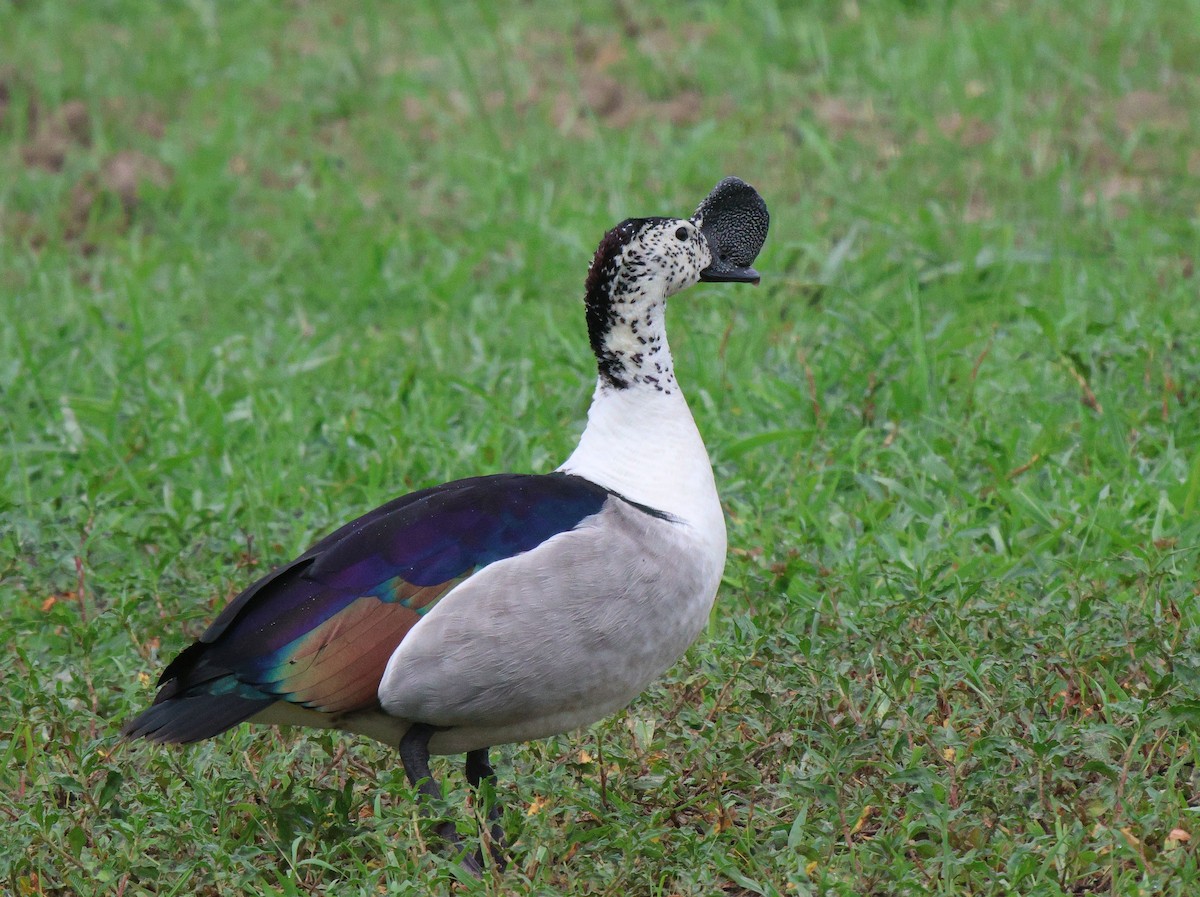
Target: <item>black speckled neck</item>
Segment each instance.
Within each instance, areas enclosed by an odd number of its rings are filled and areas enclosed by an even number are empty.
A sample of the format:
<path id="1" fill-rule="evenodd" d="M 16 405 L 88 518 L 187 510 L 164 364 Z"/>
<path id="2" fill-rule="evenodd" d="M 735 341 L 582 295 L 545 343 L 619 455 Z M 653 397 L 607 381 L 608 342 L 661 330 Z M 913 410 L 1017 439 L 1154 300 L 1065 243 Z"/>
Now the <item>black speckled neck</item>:
<path id="1" fill-rule="evenodd" d="M 606 233 L 591 262 L 585 284 L 585 310 L 590 344 L 597 359 L 600 378 L 619 389 L 629 385 L 621 375 L 625 367 L 606 344 L 606 338 L 613 325 L 613 293 L 620 271 L 620 261 L 625 248 L 638 231 L 638 220 L 627 219 Z"/>
<path id="2" fill-rule="evenodd" d="M 647 259 L 625 257 L 627 249 L 640 232 L 668 219 L 662 218 L 643 218 L 624 221 L 605 234 L 591 263 L 585 285 L 585 305 L 590 344 L 597 359 L 599 375 L 603 384 L 616 389 L 625 389 L 638 382 L 645 382 L 665 392 L 675 385 L 669 355 L 646 371 L 642 371 L 651 356 L 658 356 L 666 347 L 665 337 L 655 322 L 661 320 L 665 300 L 647 303 L 645 293 L 639 286 Z M 637 349 L 615 345 L 614 329 L 629 330 L 629 338 L 625 342 L 634 344 Z"/>

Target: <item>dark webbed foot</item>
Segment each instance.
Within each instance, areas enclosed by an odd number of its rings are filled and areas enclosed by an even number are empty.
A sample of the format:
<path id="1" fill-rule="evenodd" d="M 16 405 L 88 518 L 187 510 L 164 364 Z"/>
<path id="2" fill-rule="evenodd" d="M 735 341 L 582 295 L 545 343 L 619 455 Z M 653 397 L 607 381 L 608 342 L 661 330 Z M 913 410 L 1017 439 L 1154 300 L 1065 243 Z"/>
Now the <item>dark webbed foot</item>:
<path id="1" fill-rule="evenodd" d="M 429 767 L 429 741 L 438 729 L 424 724 L 413 724 L 400 741 L 399 750 L 407 778 L 418 790 L 420 796 L 426 801 L 440 802 L 442 793 Z M 481 877 L 483 868 L 481 852 L 468 853 L 452 822 L 444 822 L 437 827 L 438 836 L 450 844 L 459 855 L 459 861 L 466 870 L 477 877 Z"/>
<path id="2" fill-rule="evenodd" d="M 484 839 L 494 862 L 500 871 L 507 867 L 507 857 L 505 853 L 506 843 L 504 831 L 500 821 L 502 814 L 494 786 L 496 779 L 496 774 L 489 762 L 487 747 L 466 753 L 466 772 L 468 783 L 478 793 L 480 784 L 485 780 L 492 785 L 491 799 L 487 807 L 487 819 L 489 823 L 488 837 Z"/>

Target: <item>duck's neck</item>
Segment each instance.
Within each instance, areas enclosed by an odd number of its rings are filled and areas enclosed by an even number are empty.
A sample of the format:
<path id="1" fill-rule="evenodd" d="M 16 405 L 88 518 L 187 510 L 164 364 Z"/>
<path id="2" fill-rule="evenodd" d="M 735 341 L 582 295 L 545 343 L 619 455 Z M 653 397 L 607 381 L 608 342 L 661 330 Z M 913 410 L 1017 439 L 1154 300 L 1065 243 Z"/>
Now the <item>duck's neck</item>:
<path id="1" fill-rule="evenodd" d="M 616 390 L 599 378 L 585 428 L 577 448 L 559 470 L 584 477 L 631 500 L 685 521 L 724 544 L 724 525 L 709 457 L 683 395 L 676 385 L 669 390 L 643 383 Z"/>
<path id="2" fill-rule="evenodd" d="M 665 329 L 665 310 L 670 282 L 649 257 L 625 247 L 636 232 L 638 222 L 627 221 L 607 232 L 590 265 L 585 288 L 585 307 L 590 344 L 597 359 L 600 384 L 618 391 L 645 386 L 660 392 L 677 391 Z"/>
<path id="3" fill-rule="evenodd" d="M 669 282 L 628 259 L 616 264 L 604 256 L 606 246 L 602 243 L 588 276 L 586 301 L 589 334 L 600 372 L 581 443 L 559 470 L 581 475 L 634 501 L 684 520 L 724 546 L 725 528 L 708 455 L 676 379 L 665 329 L 665 313 Z"/>

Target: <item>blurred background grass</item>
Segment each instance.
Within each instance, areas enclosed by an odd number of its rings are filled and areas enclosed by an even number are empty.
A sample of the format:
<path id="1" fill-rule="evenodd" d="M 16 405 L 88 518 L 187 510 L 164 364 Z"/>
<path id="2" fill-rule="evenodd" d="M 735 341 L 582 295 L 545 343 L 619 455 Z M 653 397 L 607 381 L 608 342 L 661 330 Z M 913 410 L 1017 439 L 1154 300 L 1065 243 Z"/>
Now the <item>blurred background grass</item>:
<path id="1" fill-rule="evenodd" d="M 479 472 L 552 469 L 578 438 L 594 375 L 578 303 L 587 262 L 603 230 L 630 214 L 686 214 L 722 175 L 739 174 L 765 195 L 774 216 L 758 291 L 707 287 L 673 302 L 671 343 L 729 512 L 732 556 L 708 637 L 630 712 L 582 733 L 503 751 L 501 787 L 517 862 L 501 881 L 461 886 L 470 893 L 689 894 L 987 894 L 1194 893 L 1200 711 L 1195 587 L 1200 483 L 1196 277 L 1200 199 L 1200 4 L 996 2 L 445 4 L 0 3 L 0 382 L 5 450 L 0 456 L 0 633 L 7 702 L 0 716 L 0 881 L 10 893 L 434 893 L 452 888 L 453 868 L 429 855 L 394 753 L 340 736 L 240 730 L 184 752 L 116 744 L 117 724 L 151 695 L 152 677 L 246 581 L 351 516 L 405 490 Z"/>

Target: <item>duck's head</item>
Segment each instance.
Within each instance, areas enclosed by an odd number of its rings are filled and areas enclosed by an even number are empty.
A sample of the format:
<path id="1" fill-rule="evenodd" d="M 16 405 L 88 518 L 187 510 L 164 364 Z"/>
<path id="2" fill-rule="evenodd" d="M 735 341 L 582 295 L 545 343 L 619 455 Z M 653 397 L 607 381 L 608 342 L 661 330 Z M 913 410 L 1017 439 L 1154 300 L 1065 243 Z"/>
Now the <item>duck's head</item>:
<path id="1" fill-rule="evenodd" d="M 605 234 L 594 257 L 587 276 L 585 302 L 590 340 L 599 362 L 602 380 L 619 387 L 635 380 L 642 364 L 663 365 L 653 357 L 666 345 L 662 322 L 666 298 L 701 281 L 758 283 L 761 275 L 751 266 L 766 240 L 769 218 L 765 203 L 753 187 L 732 176 L 721 181 L 689 219 L 657 217 L 627 219 Z M 643 372 L 647 380 L 657 382 L 655 373 Z"/>
<path id="2" fill-rule="evenodd" d="M 688 219 L 660 217 L 632 218 L 622 222 L 605 235 L 590 266 L 587 288 L 588 297 L 626 292 L 659 292 L 665 298 L 699 282 L 741 282 L 757 284 L 761 276 L 751 265 L 765 242 L 770 218 L 764 201 L 754 188 L 734 176 L 721 181 Z"/>

